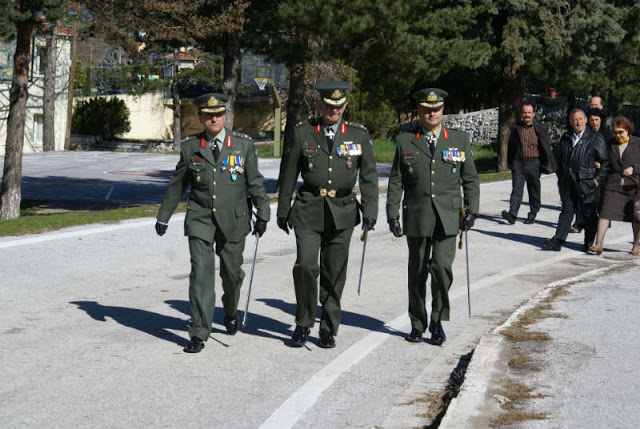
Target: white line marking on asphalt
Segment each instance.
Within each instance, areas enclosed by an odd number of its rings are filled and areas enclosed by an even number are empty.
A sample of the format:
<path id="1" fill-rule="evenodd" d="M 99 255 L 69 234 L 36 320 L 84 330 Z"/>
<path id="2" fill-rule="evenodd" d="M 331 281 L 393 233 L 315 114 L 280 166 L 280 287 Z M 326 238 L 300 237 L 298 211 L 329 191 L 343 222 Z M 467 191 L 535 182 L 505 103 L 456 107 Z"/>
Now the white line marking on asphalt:
<path id="1" fill-rule="evenodd" d="M 330 387 L 339 376 L 347 371 L 389 337 L 387 332 L 376 331 L 369 334 L 359 341 L 348 348 L 336 358 L 319 371 L 287 399 L 259 428 L 264 429 L 278 429 L 291 428 L 303 416 L 306 411 L 312 407 L 323 392 Z M 408 315 L 404 313 L 384 326 L 389 329 L 399 330 L 407 324 Z"/>
<path id="2" fill-rule="evenodd" d="M 36 244 L 49 241 L 78 237 L 102 233 L 134 228 L 156 224 L 156 219 L 145 218 L 144 220 L 128 221 L 124 223 L 113 225 L 108 225 L 67 232 L 61 232 L 46 234 L 4 242 L 0 242 L 0 249 L 9 248 L 24 245 Z M 183 212 L 172 216 L 172 221 L 182 220 L 185 215 Z"/>
<path id="3" fill-rule="evenodd" d="M 259 429 L 283 429 L 292 428 L 297 422 L 317 401 L 321 394 L 331 386 L 339 376 L 346 372 L 354 365 L 390 337 L 386 332 L 374 331 L 354 344 L 319 371 L 295 392 L 261 425 Z M 527 271 L 534 271 L 565 259 L 577 256 L 575 252 L 566 252 L 561 255 L 540 261 L 534 264 L 525 265 L 491 276 L 486 277 L 475 282 L 471 279 L 472 291 L 478 291 Z M 396 330 L 401 330 L 408 326 L 406 312 L 385 325 L 385 327 Z M 466 288 L 459 287 L 450 292 L 450 300 L 457 299 L 466 295 Z M 612 243 L 628 240 L 627 236 L 608 241 Z"/>
<path id="4" fill-rule="evenodd" d="M 108 192 L 105 198 L 105 201 L 108 201 L 110 198 L 114 190 L 115 186 L 111 186 L 111 187 Z"/>

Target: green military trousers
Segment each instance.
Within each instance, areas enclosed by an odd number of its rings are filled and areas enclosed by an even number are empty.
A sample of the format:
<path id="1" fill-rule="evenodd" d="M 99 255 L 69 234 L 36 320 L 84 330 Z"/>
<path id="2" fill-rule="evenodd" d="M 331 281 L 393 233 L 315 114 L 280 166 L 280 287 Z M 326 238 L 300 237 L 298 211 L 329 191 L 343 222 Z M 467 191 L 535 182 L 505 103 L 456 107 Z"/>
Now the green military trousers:
<path id="1" fill-rule="evenodd" d="M 320 330 L 327 330 L 336 336 L 341 318 L 341 306 L 340 301 L 346 279 L 350 240 L 353 232 L 353 228 L 323 232 L 319 232 L 301 228 L 295 228 L 297 251 L 297 257 L 293 270 L 293 274 L 297 306 L 296 313 L 296 324 L 310 329 L 314 325 L 318 299 L 318 275 L 320 279 L 320 286 L 319 299 L 322 306 L 322 314 L 320 324 Z"/>
<path id="2" fill-rule="evenodd" d="M 439 221 L 433 237 L 407 237 L 409 251 L 408 274 L 409 312 L 412 327 L 422 332 L 426 330 L 428 326 L 427 314 L 425 302 L 426 296 L 426 282 L 429 273 L 431 275 L 432 312 L 430 320 L 435 321 L 443 320 L 448 321 L 450 317 L 450 306 L 448 293 L 453 280 L 452 267 L 456 249 L 456 236 L 446 236 Z"/>
<path id="3" fill-rule="evenodd" d="M 195 336 L 205 341 L 208 339 L 211 329 L 215 307 L 215 257 L 212 243 L 196 237 L 189 237 L 189 246 L 191 258 L 191 267 L 189 293 L 190 310 L 192 323 L 188 333 L 190 337 Z M 222 280 L 223 293 L 222 300 L 225 313 L 231 317 L 236 315 L 240 292 L 244 276 L 244 272 L 241 267 L 243 260 L 244 240 L 237 242 L 226 242 L 221 232 L 217 230 L 215 236 L 215 253 L 220 259 L 220 276 Z"/>

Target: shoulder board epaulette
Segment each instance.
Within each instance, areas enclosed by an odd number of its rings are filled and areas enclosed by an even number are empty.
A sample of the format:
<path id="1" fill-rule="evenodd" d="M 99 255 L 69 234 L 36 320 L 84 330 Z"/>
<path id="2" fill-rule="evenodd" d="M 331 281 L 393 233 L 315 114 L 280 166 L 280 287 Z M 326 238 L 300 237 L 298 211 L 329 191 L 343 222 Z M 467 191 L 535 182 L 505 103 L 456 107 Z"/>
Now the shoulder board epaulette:
<path id="1" fill-rule="evenodd" d="M 183 142 L 190 139 L 199 139 L 204 136 L 204 133 L 202 132 L 194 134 L 193 134 L 183 138 L 181 141 L 182 142 Z"/>
<path id="2" fill-rule="evenodd" d="M 421 121 L 418 119 L 415 120 L 407 123 L 400 124 L 399 128 L 399 132 L 408 132 L 414 134 L 420 130 L 421 126 Z"/>
<path id="3" fill-rule="evenodd" d="M 348 126 L 349 126 L 360 129 L 365 131 L 369 131 L 368 130 L 364 125 L 348 121 L 344 121 L 344 123 Z"/>
<path id="4" fill-rule="evenodd" d="M 252 139 L 251 137 L 245 134 L 234 131 L 231 131 L 231 135 L 235 137 L 237 137 L 249 140 L 251 141 Z"/>
<path id="5" fill-rule="evenodd" d="M 297 127 L 305 125 L 315 126 L 319 124 L 321 120 L 319 119 L 321 118 L 310 118 L 299 122 L 294 126 Z"/>

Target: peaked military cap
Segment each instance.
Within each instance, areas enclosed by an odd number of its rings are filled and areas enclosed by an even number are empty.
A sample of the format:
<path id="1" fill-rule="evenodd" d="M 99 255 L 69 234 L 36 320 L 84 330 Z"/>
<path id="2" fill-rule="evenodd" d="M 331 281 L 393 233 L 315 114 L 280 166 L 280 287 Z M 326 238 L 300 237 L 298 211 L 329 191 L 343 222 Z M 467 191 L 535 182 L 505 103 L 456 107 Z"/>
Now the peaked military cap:
<path id="1" fill-rule="evenodd" d="M 444 104 L 444 101 L 448 94 L 447 92 L 441 89 L 437 88 L 427 88 L 415 92 L 412 97 L 416 99 L 418 105 L 426 108 L 437 109 L 441 108 Z"/>
<path id="2" fill-rule="evenodd" d="M 228 100 L 228 97 L 222 94 L 216 93 L 209 93 L 201 95 L 194 100 L 194 104 L 198 107 L 199 113 L 221 113 L 226 112 L 226 108 L 225 104 Z"/>
<path id="3" fill-rule="evenodd" d="M 328 81 L 316 83 L 315 88 L 319 93 L 324 103 L 329 105 L 338 107 L 343 105 L 346 103 L 347 99 L 346 91 L 351 88 L 350 84 L 348 82 L 340 81 Z"/>

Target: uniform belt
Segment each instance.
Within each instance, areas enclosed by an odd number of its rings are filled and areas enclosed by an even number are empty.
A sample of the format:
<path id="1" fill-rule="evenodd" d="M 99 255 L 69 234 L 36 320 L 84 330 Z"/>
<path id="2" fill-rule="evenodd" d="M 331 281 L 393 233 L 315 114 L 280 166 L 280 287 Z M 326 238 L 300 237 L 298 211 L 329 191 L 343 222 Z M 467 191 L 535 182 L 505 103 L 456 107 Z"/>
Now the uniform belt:
<path id="1" fill-rule="evenodd" d="M 329 189 L 318 187 L 304 186 L 300 188 L 300 192 L 309 192 L 316 196 L 322 196 L 335 197 L 340 198 L 348 196 L 352 194 L 352 189 L 335 189 L 327 190 Z"/>

